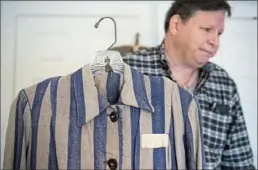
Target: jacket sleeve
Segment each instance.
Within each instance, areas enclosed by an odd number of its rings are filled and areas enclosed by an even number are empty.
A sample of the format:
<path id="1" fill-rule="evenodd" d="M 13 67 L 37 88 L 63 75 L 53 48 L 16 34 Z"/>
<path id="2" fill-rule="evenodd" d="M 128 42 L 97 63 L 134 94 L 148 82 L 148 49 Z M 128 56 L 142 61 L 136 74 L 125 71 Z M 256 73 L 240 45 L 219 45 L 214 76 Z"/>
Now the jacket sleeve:
<path id="1" fill-rule="evenodd" d="M 3 166 L 4 169 L 27 169 L 26 162 L 27 162 L 26 157 L 26 150 L 28 150 L 28 145 L 30 137 L 30 116 L 31 112 L 29 104 L 28 99 L 24 90 L 21 90 L 18 95 L 13 102 L 11 106 L 9 115 L 7 128 L 5 142 Z"/>
<path id="2" fill-rule="evenodd" d="M 202 124 L 199 106 L 196 102 L 198 101 L 193 98 L 189 106 L 185 124 L 185 139 L 186 153 L 187 169 L 206 169 L 206 165 L 204 149 L 203 138 L 202 128 Z"/>

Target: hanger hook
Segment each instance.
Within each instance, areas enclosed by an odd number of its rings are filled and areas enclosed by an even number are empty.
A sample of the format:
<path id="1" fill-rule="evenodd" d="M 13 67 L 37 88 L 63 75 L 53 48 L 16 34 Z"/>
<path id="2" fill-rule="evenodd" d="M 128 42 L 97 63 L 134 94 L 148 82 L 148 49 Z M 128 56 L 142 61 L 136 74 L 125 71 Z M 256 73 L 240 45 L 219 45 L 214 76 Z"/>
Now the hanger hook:
<path id="1" fill-rule="evenodd" d="M 115 40 L 111 46 L 106 50 L 108 50 L 116 43 L 117 39 L 117 35 L 116 24 L 115 20 L 111 17 L 110 17 L 106 16 L 108 17 L 103 17 L 100 19 L 99 20 L 97 23 L 96 21 L 95 28 L 98 28 L 99 24 L 103 19 L 108 18 L 112 20 L 114 24 L 114 28 Z"/>

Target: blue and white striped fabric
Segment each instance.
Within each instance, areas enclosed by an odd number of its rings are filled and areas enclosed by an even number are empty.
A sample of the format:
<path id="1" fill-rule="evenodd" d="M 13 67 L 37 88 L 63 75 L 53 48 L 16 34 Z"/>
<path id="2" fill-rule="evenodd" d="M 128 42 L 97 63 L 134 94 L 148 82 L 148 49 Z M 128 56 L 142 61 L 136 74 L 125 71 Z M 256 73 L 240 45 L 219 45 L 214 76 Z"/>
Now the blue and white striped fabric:
<path id="1" fill-rule="evenodd" d="M 20 91 L 11 108 L 6 136 L 6 141 L 4 157 L 4 169 L 11 169 L 134 169 L 205 169 L 205 162 L 203 146 L 201 125 L 198 107 L 195 101 L 189 93 L 167 78 L 146 76 L 129 67 L 125 63 L 124 74 L 104 73 L 93 76 L 89 64 L 73 73 L 66 76 L 51 78 Z M 146 134 L 153 135 L 153 139 L 164 143 L 164 139 L 154 139 L 157 134 L 163 134 L 168 136 L 167 145 L 144 148 L 142 137 Z M 154 141 L 149 141 L 148 146 Z"/>

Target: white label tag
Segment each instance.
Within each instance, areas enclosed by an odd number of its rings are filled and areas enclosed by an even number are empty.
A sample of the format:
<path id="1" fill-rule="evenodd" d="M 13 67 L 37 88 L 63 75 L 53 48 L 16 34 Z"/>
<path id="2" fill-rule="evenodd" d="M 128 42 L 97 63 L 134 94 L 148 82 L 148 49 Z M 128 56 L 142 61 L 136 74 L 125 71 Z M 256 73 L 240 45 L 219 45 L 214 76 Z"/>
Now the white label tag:
<path id="1" fill-rule="evenodd" d="M 167 147 L 168 145 L 169 139 L 167 134 L 143 134 L 141 137 L 141 147 L 144 148 L 154 148 Z"/>

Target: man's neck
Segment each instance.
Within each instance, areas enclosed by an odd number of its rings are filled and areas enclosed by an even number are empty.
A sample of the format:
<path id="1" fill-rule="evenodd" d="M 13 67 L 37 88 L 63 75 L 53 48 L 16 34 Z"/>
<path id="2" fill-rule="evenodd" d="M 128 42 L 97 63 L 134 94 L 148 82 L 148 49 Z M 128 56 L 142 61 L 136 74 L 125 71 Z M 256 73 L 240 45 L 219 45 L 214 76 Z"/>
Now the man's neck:
<path id="1" fill-rule="evenodd" d="M 188 73 L 192 73 L 194 71 L 199 69 L 191 67 L 184 61 L 184 59 L 186 57 L 183 56 L 182 52 L 178 51 L 181 49 L 175 47 L 172 42 L 167 39 L 165 39 L 164 44 L 164 48 L 166 57 L 168 64 L 174 69 L 172 70 L 183 72 L 186 74 Z"/>
<path id="2" fill-rule="evenodd" d="M 169 40 L 165 40 L 164 45 L 165 49 L 165 53 L 169 68 L 172 73 L 171 77 L 183 86 L 187 86 L 189 83 L 190 82 L 195 82 L 198 77 L 198 69 L 196 68 L 191 67 L 184 62 L 184 58 L 178 49 L 176 51 L 176 49 L 172 44 L 174 43 L 167 41 Z"/>

